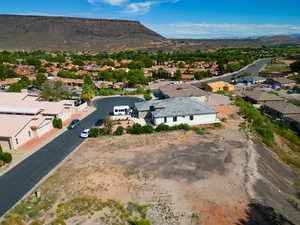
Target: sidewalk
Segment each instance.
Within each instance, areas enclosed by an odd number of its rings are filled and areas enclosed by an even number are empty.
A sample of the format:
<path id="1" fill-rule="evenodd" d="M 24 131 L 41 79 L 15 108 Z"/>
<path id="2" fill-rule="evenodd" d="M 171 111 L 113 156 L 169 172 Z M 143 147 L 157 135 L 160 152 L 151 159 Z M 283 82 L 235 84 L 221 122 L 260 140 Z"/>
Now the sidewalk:
<path id="1" fill-rule="evenodd" d="M 53 129 L 48 132 L 42 136 L 38 138 L 35 138 L 29 141 L 21 146 L 16 150 L 12 151 L 13 162 L 8 165 L 4 167 L 0 168 L 0 176 L 1 176 L 18 165 L 18 164 L 37 151 L 44 146 L 49 143 L 57 137 L 67 130 L 67 126 L 73 119 L 77 118 L 82 119 L 86 117 L 96 110 L 92 107 L 89 107 L 80 114 L 73 114 L 69 120 L 65 121 L 63 125 L 63 129 Z"/>

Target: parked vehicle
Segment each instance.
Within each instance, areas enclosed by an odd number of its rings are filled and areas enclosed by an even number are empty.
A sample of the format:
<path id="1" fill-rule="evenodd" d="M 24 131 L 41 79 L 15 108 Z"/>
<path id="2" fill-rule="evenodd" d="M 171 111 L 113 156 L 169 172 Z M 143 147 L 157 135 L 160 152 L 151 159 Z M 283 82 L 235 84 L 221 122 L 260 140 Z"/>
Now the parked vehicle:
<path id="1" fill-rule="evenodd" d="M 122 115 L 128 115 L 130 112 L 130 107 L 128 106 L 114 106 L 113 111 L 113 115 L 117 116 Z"/>
<path id="2" fill-rule="evenodd" d="M 299 90 L 293 89 L 295 90 L 290 90 L 286 93 L 291 94 L 299 94 L 300 92 L 300 90 Z"/>
<path id="3" fill-rule="evenodd" d="M 104 120 L 101 119 L 99 120 L 95 123 L 95 126 L 99 127 L 100 126 L 103 124 Z"/>
<path id="4" fill-rule="evenodd" d="M 74 128 L 79 124 L 80 120 L 78 119 L 73 120 L 70 124 L 69 123 L 68 129 L 73 129 Z"/>
<path id="5" fill-rule="evenodd" d="M 82 131 L 80 135 L 81 138 L 88 138 L 89 136 L 90 129 L 86 129 Z"/>

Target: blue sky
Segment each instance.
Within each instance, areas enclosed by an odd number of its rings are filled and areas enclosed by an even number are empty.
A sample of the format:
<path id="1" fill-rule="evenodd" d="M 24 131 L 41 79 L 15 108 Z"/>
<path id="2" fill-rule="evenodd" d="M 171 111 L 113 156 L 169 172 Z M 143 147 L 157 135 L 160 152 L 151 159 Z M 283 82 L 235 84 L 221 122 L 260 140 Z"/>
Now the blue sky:
<path id="1" fill-rule="evenodd" d="M 67 16 L 97 18 L 125 19 L 138 20 L 152 29 L 169 38 L 206 38 L 241 37 L 300 33 L 300 0 L 46 0 L 42 1 L 38 0 L 2 0 L 0 10 L 0 14 L 19 14 L 34 15 Z"/>

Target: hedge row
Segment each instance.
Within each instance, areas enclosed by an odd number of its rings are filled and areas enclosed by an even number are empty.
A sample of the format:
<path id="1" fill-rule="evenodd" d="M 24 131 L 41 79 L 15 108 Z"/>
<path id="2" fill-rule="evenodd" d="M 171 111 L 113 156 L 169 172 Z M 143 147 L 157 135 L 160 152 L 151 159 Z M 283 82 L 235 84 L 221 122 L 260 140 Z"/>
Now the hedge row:
<path id="1" fill-rule="evenodd" d="M 129 127 L 125 130 L 125 128 L 121 126 L 118 127 L 115 132 L 112 133 L 107 131 L 107 129 L 103 128 L 94 128 L 90 129 L 89 137 L 95 138 L 101 136 L 107 136 L 112 135 L 119 136 L 123 135 L 126 130 L 126 133 L 138 135 L 143 134 L 149 134 L 157 132 L 171 131 L 178 130 L 184 130 L 188 131 L 193 130 L 198 134 L 202 135 L 206 133 L 205 128 L 193 127 L 187 124 L 176 125 L 174 126 L 170 126 L 162 124 L 158 126 L 155 129 L 153 126 L 149 125 L 145 125 L 143 126 L 139 124 L 135 123 L 135 124 Z"/>
<path id="2" fill-rule="evenodd" d="M 118 136 L 120 136 L 124 134 L 125 132 L 125 128 L 121 126 L 119 126 L 116 130 L 116 131 L 112 133 L 109 129 L 103 128 L 94 128 L 90 129 L 89 136 L 89 137 L 94 138 L 96 138 L 100 136 L 108 136 L 112 134 Z"/>

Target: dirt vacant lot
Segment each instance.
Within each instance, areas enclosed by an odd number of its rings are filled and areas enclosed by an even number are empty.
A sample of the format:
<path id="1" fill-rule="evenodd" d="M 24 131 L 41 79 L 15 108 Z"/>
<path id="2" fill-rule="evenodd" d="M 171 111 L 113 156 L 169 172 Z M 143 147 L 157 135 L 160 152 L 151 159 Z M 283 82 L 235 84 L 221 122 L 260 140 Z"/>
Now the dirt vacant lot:
<path id="1" fill-rule="evenodd" d="M 248 223 L 249 217 L 249 205 L 250 199 L 256 198 L 256 193 L 263 189 L 256 180 L 261 178 L 258 172 L 258 155 L 255 147 L 239 129 L 240 120 L 237 116 L 229 118 L 222 128 L 210 130 L 206 135 L 199 135 L 192 131 L 178 131 L 137 136 L 127 135 L 116 137 L 103 137 L 96 139 L 89 139 L 68 159 L 37 189 L 41 194 L 41 198 L 36 198 L 34 194 L 23 201 L 10 213 L 4 225 L 113 225 L 129 224 L 142 225 L 148 225 L 147 221 L 154 225 L 222 225 L 259 224 L 263 223 Z"/>

